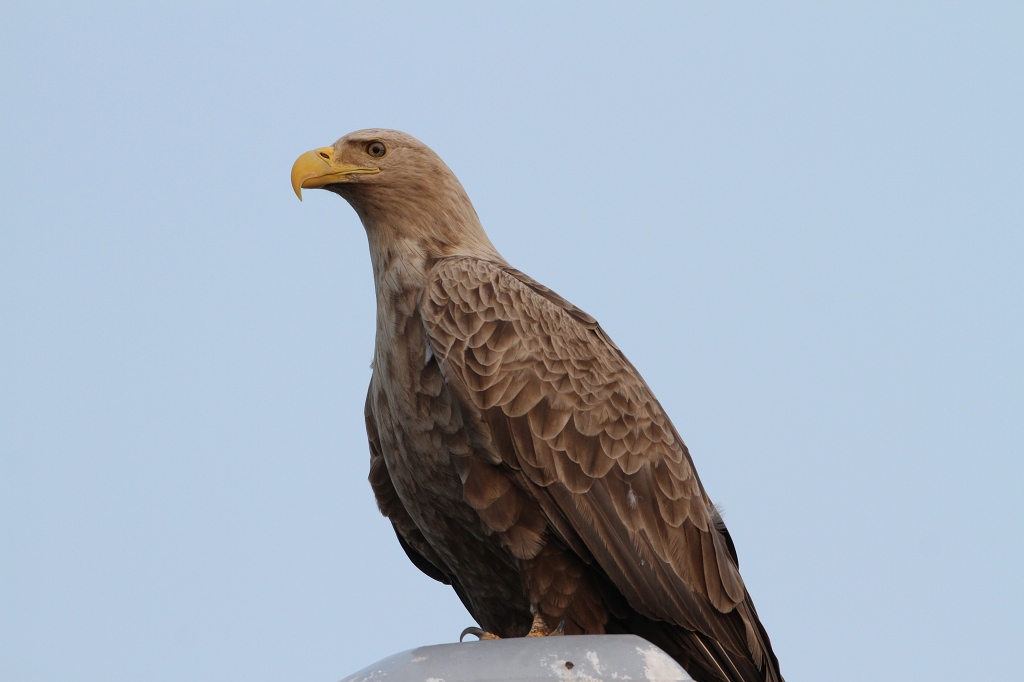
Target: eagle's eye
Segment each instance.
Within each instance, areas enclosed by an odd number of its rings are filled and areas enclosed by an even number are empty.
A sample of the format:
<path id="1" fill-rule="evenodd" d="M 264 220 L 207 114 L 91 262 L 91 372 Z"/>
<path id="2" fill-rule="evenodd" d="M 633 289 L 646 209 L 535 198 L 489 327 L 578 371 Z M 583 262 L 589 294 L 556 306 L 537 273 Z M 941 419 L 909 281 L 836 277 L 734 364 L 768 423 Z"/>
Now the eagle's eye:
<path id="1" fill-rule="evenodd" d="M 387 149 L 384 143 L 379 141 L 374 141 L 367 144 L 366 150 L 369 155 L 375 157 L 382 157 L 387 153 Z"/>

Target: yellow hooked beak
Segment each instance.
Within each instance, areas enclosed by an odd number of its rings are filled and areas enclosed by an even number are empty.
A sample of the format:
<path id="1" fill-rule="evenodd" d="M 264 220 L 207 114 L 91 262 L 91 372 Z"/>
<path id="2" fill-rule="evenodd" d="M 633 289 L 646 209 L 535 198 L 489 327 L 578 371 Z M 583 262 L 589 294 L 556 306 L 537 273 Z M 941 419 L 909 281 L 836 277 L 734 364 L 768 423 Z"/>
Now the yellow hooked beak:
<path id="1" fill-rule="evenodd" d="M 298 198 L 302 200 L 301 188 L 318 188 L 334 183 L 345 182 L 347 176 L 358 174 L 373 174 L 381 172 L 379 168 L 366 168 L 336 160 L 334 147 L 325 147 L 304 153 L 294 162 L 291 174 L 291 184 Z"/>

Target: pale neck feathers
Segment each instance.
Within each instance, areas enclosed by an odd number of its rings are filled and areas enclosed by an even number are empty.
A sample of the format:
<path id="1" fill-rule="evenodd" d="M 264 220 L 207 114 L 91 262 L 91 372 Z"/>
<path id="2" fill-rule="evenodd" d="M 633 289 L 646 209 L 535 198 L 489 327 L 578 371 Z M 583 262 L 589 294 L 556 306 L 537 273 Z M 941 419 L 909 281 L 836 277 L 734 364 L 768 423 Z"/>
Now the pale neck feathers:
<path id="1" fill-rule="evenodd" d="M 501 263 L 505 262 L 489 239 L 469 198 L 456 176 L 436 155 L 431 152 L 404 158 L 401 167 L 395 167 L 373 178 L 375 182 L 336 186 L 336 191 L 353 206 L 366 230 L 375 277 L 379 289 L 388 273 L 396 269 L 414 278 L 426 275 L 425 269 L 436 259 L 454 256 L 468 256 Z"/>

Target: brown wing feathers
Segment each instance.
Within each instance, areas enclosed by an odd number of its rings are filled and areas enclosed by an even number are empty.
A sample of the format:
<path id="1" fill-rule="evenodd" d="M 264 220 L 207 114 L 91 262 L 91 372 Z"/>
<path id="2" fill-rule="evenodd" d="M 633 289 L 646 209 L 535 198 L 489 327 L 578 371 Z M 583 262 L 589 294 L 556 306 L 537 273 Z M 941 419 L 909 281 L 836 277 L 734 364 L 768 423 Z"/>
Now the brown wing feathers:
<path id="1" fill-rule="evenodd" d="M 491 428 L 485 454 L 457 458 L 467 500 L 520 559 L 532 559 L 544 550 L 548 521 L 561 542 L 589 561 L 591 557 L 635 609 L 646 618 L 672 623 L 703 636 L 685 646 L 706 650 L 720 642 L 724 650 L 709 657 L 745 660 L 762 669 L 757 678 L 774 680 L 773 666 L 763 667 L 763 654 L 769 645 L 744 588 L 727 536 L 715 527 L 721 523 L 697 479 L 685 446 L 647 386 L 594 320 L 549 290 L 508 267 L 470 258 L 442 259 L 432 270 L 420 308 L 430 344 L 444 376 L 469 409 Z M 750 679 L 735 669 L 729 677 Z"/>

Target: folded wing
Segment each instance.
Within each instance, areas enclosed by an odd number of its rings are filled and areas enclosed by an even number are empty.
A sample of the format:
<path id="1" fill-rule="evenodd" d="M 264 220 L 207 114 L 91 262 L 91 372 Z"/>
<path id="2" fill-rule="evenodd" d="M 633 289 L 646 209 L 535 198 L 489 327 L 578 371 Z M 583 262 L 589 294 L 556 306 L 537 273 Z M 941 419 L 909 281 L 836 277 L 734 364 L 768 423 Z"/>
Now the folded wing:
<path id="1" fill-rule="evenodd" d="M 493 462 L 508 468 L 521 489 L 537 500 L 553 530 L 583 558 L 597 563 L 639 614 L 707 635 L 735 656 L 750 657 L 759 669 L 769 647 L 747 594 L 728 537 L 698 479 L 686 447 L 648 386 L 594 319 L 553 292 L 506 265 L 468 258 L 451 258 L 436 263 L 420 306 L 430 345 L 447 380 L 461 400 L 488 428 Z M 518 550 L 529 555 L 532 546 L 528 542 Z M 465 484 L 473 487 L 471 470 Z"/>

